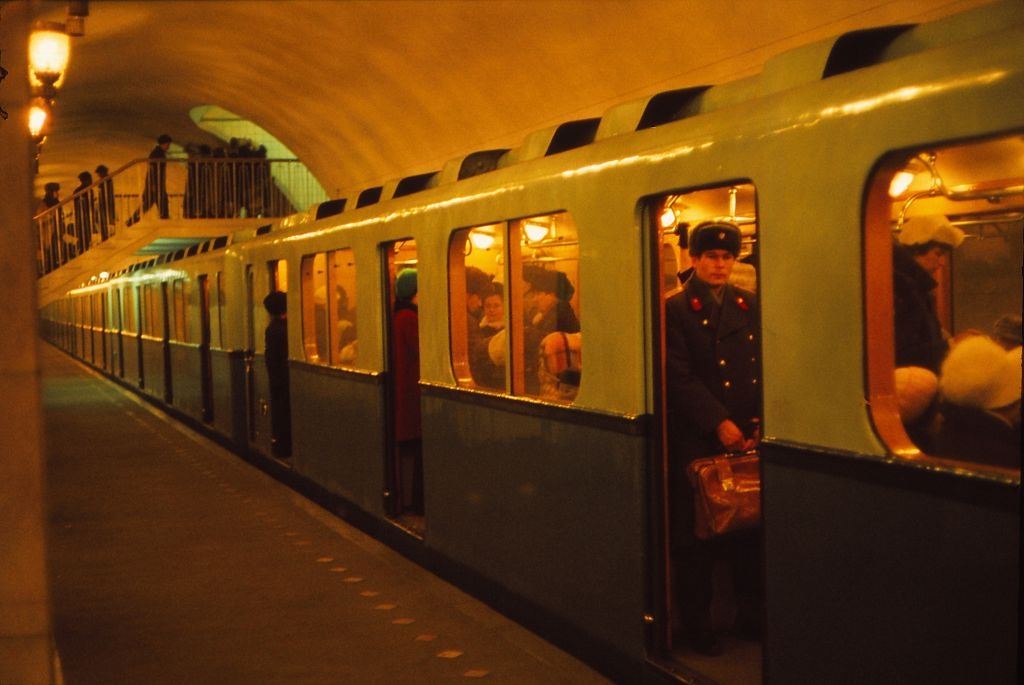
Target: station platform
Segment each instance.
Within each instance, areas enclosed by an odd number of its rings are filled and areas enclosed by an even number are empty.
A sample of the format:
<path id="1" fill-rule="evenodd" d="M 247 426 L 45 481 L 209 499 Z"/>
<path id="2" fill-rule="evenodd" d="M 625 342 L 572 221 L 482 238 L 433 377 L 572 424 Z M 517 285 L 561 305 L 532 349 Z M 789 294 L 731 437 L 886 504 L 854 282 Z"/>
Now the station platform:
<path id="1" fill-rule="evenodd" d="M 236 456 L 45 343 L 41 349 L 47 465 L 48 547 L 54 631 L 66 685 L 254 684 L 433 683 L 480 680 L 499 683 L 608 683 L 592 669 L 324 510 Z"/>

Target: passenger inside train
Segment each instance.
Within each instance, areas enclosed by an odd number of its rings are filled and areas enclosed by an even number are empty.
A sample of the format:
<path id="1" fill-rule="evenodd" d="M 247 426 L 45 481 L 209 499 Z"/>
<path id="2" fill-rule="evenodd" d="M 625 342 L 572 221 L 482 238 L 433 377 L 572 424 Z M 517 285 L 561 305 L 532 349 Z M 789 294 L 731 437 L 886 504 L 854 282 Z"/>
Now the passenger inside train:
<path id="1" fill-rule="evenodd" d="M 394 284 L 394 308 L 391 320 L 391 336 L 394 384 L 394 435 L 399 475 L 398 482 L 402 512 L 420 516 L 424 515 L 422 445 L 419 383 L 420 373 L 418 324 L 418 278 L 416 268 L 404 268 L 397 273 Z"/>

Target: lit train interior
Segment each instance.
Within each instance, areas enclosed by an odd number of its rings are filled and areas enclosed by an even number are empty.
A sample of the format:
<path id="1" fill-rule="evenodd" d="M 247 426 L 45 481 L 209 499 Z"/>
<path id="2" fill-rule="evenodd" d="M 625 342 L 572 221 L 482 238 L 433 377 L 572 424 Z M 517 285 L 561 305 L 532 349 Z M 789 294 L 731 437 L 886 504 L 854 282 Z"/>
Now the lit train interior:
<path id="1" fill-rule="evenodd" d="M 1016 331 L 1018 346 L 1022 303 L 1022 265 L 1024 261 L 1024 135 L 1010 135 L 991 139 L 909 151 L 892 160 L 897 168 L 888 185 L 888 194 L 891 201 L 890 218 L 895 241 L 899 243 L 911 238 L 901 235 L 905 227 L 922 218 L 943 217 L 963 233 L 959 243 L 938 260 L 931 275 L 937 283 L 935 294 L 936 313 L 946 336 L 954 342 L 973 335 L 986 335 L 999 340 L 1001 327 L 1017 316 Z M 933 446 L 931 438 L 938 429 L 935 424 L 923 429 L 903 417 L 912 441 L 922 452 L 931 453 Z M 888 436 L 891 442 L 899 443 L 899 436 Z M 880 362 L 876 354 L 872 364 Z"/>

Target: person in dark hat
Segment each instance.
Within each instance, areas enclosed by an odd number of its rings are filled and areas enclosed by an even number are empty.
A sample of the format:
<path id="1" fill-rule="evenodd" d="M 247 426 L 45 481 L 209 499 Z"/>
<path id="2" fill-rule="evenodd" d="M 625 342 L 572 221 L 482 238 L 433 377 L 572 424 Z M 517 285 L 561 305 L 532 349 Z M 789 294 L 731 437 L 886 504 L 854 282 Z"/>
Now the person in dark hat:
<path id="1" fill-rule="evenodd" d="M 41 224 L 42 235 L 40 237 L 40 241 L 43 252 L 43 272 L 47 273 L 58 267 L 62 263 L 60 250 L 65 231 L 65 224 L 62 210 L 52 210 Z M 59 192 L 60 184 L 56 182 L 47 182 L 44 187 L 44 194 L 37 214 L 41 214 L 60 204 Z"/>
<path id="2" fill-rule="evenodd" d="M 78 175 L 81 184 L 73 190 L 73 203 L 75 215 L 75 232 L 80 250 L 84 251 L 90 249 L 95 208 L 95 200 L 92 188 L 93 180 L 90 172 L 84 171 Z"/>
<path id="3" fill-rule="evenodd" d="M 113 181 L 110 177 L 108 167 L 101 164 L 96 167 L 95 172 L 97 176 L 96 184 L 97 200 L 97 210 L 96 217 L 99 225 L 101 240 L 108 240 L 110 229 L 115 222 L 114 190 Z"/>
<path id="4" fill-rule="evenodd" d="M 167 154 L 172 138 L 167 134 L 162 134 L 157 139 L 157 144 L 149 154 L 149 164 L 141 206 L 128 222 L 129 225 L 138 222 L 150 207 L 156 204 L 159 210 L 160 218 L 165 219 L 169 218 L 169 203 L 166 188 L 166 162 Z"/>
<path id="5" fill-rule="evenodd" d="M 290 458 L 292 449 L 290 405 L 290 391 L 288 358 L 287 295 L 279 290 L 268 294 L 263 301 L 264 307 L 270 316 L 270 321 L 265 330 L 265 361 L 270 392 L 271 434 L 271 447 L 273 455 L 280 459 Z"/>
<path id="6" fill-rule="evenodd" d="M 580 332 L 580 324 L 575 311 L 570 304 L 575 289 L 564 272 L 546 269 L 539 266 L 528 265 L 523 268 L 523 277 L 527 285 L 526 324 L 524 330 L 524 364 L 525 390 L 528 395 L 539 396 L 541 389 L 539 373 L 540 365 L 541 343 L 546 336 L 554 332 L 560 332 L 568 334 Z"/>
<path id="7" fill-rule="evenodd" d="M 694 459 L 750 449 L 758 443 L 760 418 L 758 305 L 753 294 L 728 283 L 742 244 L 740 228 L 729 222 L 708 221 L 689 229 L 688 244 L 693 270 L 680 291 L 666 300 L 665 321 L 667 344 L 666 374 L 671 523 L 671 538 L 676 584 L 675 598 L 685 637 L 693 650 L 706 655 L 720 654 L 720 646 L 711 625 L 712 575 L 715 553 L 724 553 L 732 559 L 737 609 L 737 632 L 752 639 L 760 634 L 760 575 L 757 531 L 734 533 L 715 541 L 701 541 L 694 534 L 694 495 L 685 470 Z"/>

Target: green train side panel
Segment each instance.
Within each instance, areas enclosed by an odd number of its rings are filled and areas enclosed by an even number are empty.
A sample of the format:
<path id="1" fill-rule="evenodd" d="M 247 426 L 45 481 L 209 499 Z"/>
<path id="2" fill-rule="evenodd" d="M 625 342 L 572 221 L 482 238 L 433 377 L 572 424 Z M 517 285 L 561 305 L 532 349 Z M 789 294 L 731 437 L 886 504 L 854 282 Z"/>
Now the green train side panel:
<path id="1" fill-rule="evenodd" d="M 246 446 L 245 371 L 241 352 L 228 352 L 221 350 L 211 350 L 212 399 L 213 409 L 213 428 L 220 434 L 230 438 L 234 445 L 241 447 Z"/>
<path id="2" fill-rule="evenodd" d="M 170 342 L 172 374 L 174 374 L 173 389 L 173 406 L 198 422 L 202 423 L 202 406 L 201 363 L 198 345 Z"/>
<path id="3" fill-rule="evenodd" d="M 645 484 L 646 442 L 642 437 L 535 415 L 524 415 L 489 406 L 425 394 L 422 401 L 427 544 L 455 562 L 471 569 L 600 643 L 637 658 L 643 654 L 643 631 L 646 530 Z"/>
<path id="4" fill-rule="evenodd" d="M 143 388 L 145 393 L 163 401 L 165 396 L 165 371 L 163 341 L 157 339 L 142 337 L 143 372 Z"/>
<path id="5" fill-rule="evenodd" d="M 385 411 L 383 386 L 379 375 L 357 375 L 292 361 L 290 367 L 293 449 L 293 468 L 299 473 L 375 516 L 383 516 L 384 461 L 385 447 L 384 433 Z"/>
<path id="6" fill-rule="evenodd" d="M 1016 683 L 1019 591 L 1019 486 L 907 467 L 900 464 L 767 444 L 763 448 L 767 618 L 765 683 L 893 683 L 931 685 L 942 683 Z"/>

